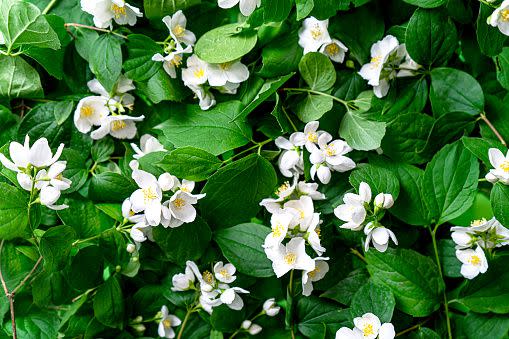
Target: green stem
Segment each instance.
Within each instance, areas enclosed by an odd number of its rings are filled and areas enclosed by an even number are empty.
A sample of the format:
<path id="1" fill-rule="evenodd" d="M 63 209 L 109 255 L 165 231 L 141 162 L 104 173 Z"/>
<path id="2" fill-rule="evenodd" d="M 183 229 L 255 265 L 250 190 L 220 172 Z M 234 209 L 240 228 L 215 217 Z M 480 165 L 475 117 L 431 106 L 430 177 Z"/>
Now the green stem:
<path id="1" fill-rule="evenodd" d="M 507 146 L 507 143 L 499 132 L 486 116 L 485 112 L 480 113 L 480 117 L 488 126 L 491 129 L 495 135 L 504 146 Z"/>
<path id="2" fill-rule="evenodd" d="M 432 231 L 430 226 L 428 226 L 432 239 L 432 242 L 436 261 L 439 272 L 440 277 L 444 282 L 443 270 L 442 272 L 442 267 L 439 256 L 437 243 L 436 238 L 436 233 L 440 225 L 438 223 Z M 443 295 L 444 305 L 446 320 L 448 336 L 449 339 L 452 339 L 451 320 L 450 322 L 448 303 L 446 292 L 444 287 Z"/>
<path id="3" fill-rule="evenodd" d="M 64 26 L 67 27 L 77 27 L 89 29 L 107 33 L 110 33 L 124 39 L 128 39 L 128 37 L 110 30 L 96 27 L 82 24 L 76 23 L 65 23 Z"/>
<path id="4" fill-rule="evenodd" d="M 496 9 L 497 7 L 497 6 L 484 0 L 480 0 L 478 1 L 492 8 Z"/>
<path id="5" fill-rule="evenodd" d="M 285 116 L 296 133 L 297 131 L 298 133 L 298 130 L 284 107 L 285 106 L 281 106 L 283 112 Z"/>
<path id="6" fill-rule="evenodd" d="M 423 321 L 406 329 L 399 332 L 394 336 L 397 337 L 410 332 L 419 328 L 425 324 L 429 319 L 427 319 Z"/>
<path id="7" fill-rule="evenodd" d="M 297 92 L 304 92 L 319 95 L 330 98 L 335 101 L 344 105 L 349 112 L 350 108 L 348 102 L 338 98 L 332 95 L 322 92 L 309 89 L 299 88 L 284 88 L 282 89 L 286 91 Z"/>
<path id="8" fill-rule="evenodd" d="M 350 252 L 356 256 L 365 263 L 367 263 L 367 262 L 364 256 L 357 250 L 353 248 L 350 248 Z"/>
<path id="9" fill-rule="evenodd" d="M 179 332 L 178 333 L 177 339 L 181 339 L 182 337 L 183 332 L 191 314 L 196 311 L 194 310 L 196 309 L 188 309 L 188 310 L 180 328 Z"/>
<path id="10" fill-rule="evenodd" d="M 237 157 L 246 153 L 257 148 L 258 148 L 258 153 L 259 153 L 262 147 L 266 144 L 273 141 L 272 137 L 268 139 L 261 142 L 257 142 L 253 141 L 254 145 L 242 151 L 223 161 L 223 163 L 226 163 L 232 160 Z"/>
<path id="11" fill-rule="evenodd" d="M 48 4 L 44 9 L 42 12 L 42 14 L 47 14 L 56 3 L 59 0 L 51 0 Z"/>

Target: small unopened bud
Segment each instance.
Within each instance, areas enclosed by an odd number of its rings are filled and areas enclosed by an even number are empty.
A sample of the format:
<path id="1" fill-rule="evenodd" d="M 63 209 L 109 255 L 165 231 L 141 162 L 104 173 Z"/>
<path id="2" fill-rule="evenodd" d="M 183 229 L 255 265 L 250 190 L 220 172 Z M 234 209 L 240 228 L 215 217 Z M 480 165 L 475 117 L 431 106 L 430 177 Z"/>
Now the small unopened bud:
<path id="1" fill-rule="evenodd" d="M 244 320 L 241 325 L 242 328 L 246 330 L 248 330 L 252 323 L 250 320 Z"/>
<path id="2" fill-rule="evenodd" d="M 388 209 L 392 207 L 394 203 L 394 202 L 393 198 L 391 194 L 380 193 L 375 197 L 374 202 L 375 206 L 378 208 Z"/>
<path id="3" fill-rule="evenodd" d="M 355 65 L 353 61 L 351 60 L 347 60 L 345 64 L 347 68 L 349 68 L 354 69 L 355 67 Z"/>
<path id="4" fill-rule="evenodd" d="M 116 272 L 120 272 L 122 268 L 120 267 L 122 266 L 118 265 L 115 267 Z"/>
<path id="5" fill-rule="evenodd" d="M 146 329 L 146 327 L 142 324 L 135 324 L 131 325 L 131 326 L 135 331 L 139 333 L 143 333 Z"/>
<path id="6" fill-rule="evenodd" d="M 141 323 L 143 321 L 143 317 L 140 315 L 138 316 L 137 317 L 133 319 L 133 323 Z"/>
<path id="7" fill-rule="evenodd" d="M 130 243 L 131 244 L 128 244 L 126 249 L 128 253 L 132 253 L 130 254 L 134 253 L 135 249 L 136 249 L 135 245 Z"/>

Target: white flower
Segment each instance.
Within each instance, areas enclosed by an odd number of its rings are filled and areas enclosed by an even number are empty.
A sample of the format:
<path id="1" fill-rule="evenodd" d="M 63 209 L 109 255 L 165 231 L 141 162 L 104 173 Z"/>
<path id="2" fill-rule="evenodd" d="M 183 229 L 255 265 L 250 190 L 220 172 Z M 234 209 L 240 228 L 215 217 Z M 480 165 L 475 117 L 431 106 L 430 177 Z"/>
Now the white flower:
<path id="1" fill-rule="evenodd" d="M 468 279 L 472 279 L 476 277 L 480 273 L 485 273 L 488 268 L 488 263 L 483 250 L 479 245 L 475 250 L 471 249 L 460 250 L 456 250 L 456 257 L 462 262 L 461 271 L 460 271 L 463 276 Z"/>
<path id="2" fill-rule="evenodd" d="M 111 94 L 107 91 L 97 79 L 93 79 L 87 82 L 87 85 L 90 91 L 103 97 L 107 99 L 107 107 L 112 111 L 118 111 L 122 114 L 125 110 L 124 106 L 129 107 L 134 104 L 134 97 L 130 94 L 126 92 L 128 92 L 135 89 L 135 87 L 132 80 L 121 74 L 118 79 Z"/>
<path id="3" fill-rule="evenodd" d="M 209 64 L 199 59 L 197 55 L 194 54 L 187 59 L 187 68 L 182 69 L 182 80 L 186 86 L 190 87 L 190 85 L 195 86 L 201 85 L 208 81 L 208 74 Z"/>
<path id="4" fill-rule="evenodd" d="M 208 64 L 208 81 L 211 86 L 223 86 L 229 83 L 235 83 L 237 84 L 247 80 L 249 77 L 249 71 L 247 67 L 238 60 L 236 61 L 229 62 L 218 64 Z"/>
<path id="5" fill-rule="evenodd" d="M 247 16 L 251 15 L 254 10 L 261 5 L 261 0 L 218 0 L 218 6 L 222 8 L 231 8 L 238 4 L 239 4 L 240 11 L 242 15 Z"/>
<path id="6" fill-rule="evenodd" d="M 136 250 L 136 246 L 134 244 L 130 243 L 126 246 L 126 251 L 131 254 L 133 254 Z"/>
<path id="7" fill-rule="evenodd" d="M 271 226 L 272 232 L 268 234 L 265 239 L 263 247 L 266 248 L 277 246 L 282 243 L 286 236 L 290 223 L 293 218 L 292 214 L 288 213 L 283 210 L 282 212 L 278 213 L 274 213 L 271 217 Z"/>
<path id="8" fill-rule="evenodd" d="M 313 180 L 317 177 L 319 181 L 323 184 L 327 184 L 330 182 L 332 173 L 331 174 L 331 169 L 324 163 L 316 163 L 318 164 L 313 164 L 310 170 L 310 175 Z"/>
<path id="9" fill-rule="evenodd" d="M 191 268 L 187 265 L 186 264 L 185 273 L 180 273 L 173 276 L 172 279 L 173 287 L 170 289 L 173 291 L 185 291 L 190 289 L 194 283 L 195 279 L 195 276 Z"/>
<path id="10" fill-rule="evenodd" d="M 304 296 L 310 296 L 313 290 L 313 283 L 322 279 L 326 274 L 329 270 L 329 264 L 324 260 L 328 260 L 330 258 L 324 258 L 318 257 L 314 259 L 315 263 L 315 268 L 312 270 L 304 270 L 302 273 L 302 292 Z"/>
<path id="11" fill-rule="evenodd" d="M 320 52 L 321 53 L 327 56 L 333 61 L 338 63 L 342 63 L 344 61 L 345 55 L 345 54 L 348 50 L 348 49 L 343 43 L 336 39 L 332 39 L 330 42 L 323 44 L 319 50 Z"/>
<path id="12" fill-rule="evenodd" d="M 394 200 L 391 194 L 384 193 L 380 193 L 375 197 L 374 201 L 375 207 L 382 209 L 388 209 L 392 207 L 394 203 Z"/>
<path id="13" fill-rule="evenodd" d="M 277 315 L 280 311 L 281 307 L 277 306 L 277 305 L 275 302 L 275 298 L 270 298 L 265 301 L 263 305 L 263 309 L 266 315 L 270 317 L 273 317 Z"/>
<path id="14" fill-rule="evenodd" d="M 214 266 L 214 272 L 215 278 L 219 281 L 223 283 L 231 283 L 236 280 L 235 274 L 236 272 L 236 268 L 231 263 L 227 263 L 224 266 L 222 261 L 218 261 Z"/>
<path id="15" fill-rule="evenodd" d="M 157 152 L 162 151 L 166 151 L 164 147 L 158 140 L 158 139 L 148 134 L 144 134 L 140 139 L 140 147 L 133 143 L 131 143 L 131 146 L 136 153 L 133 156 L 133 158 L 138 159 L 149 153 Z"/>
<path id="16" fill-rule="evenodd" d="M 193 205 L 197 203 L 197 201 L 205 196 L 205 194 L 193 195 L 184 191 L 178 191 L 170 198 L 168 206 L 172 216 L 174 218 L 185 223 L 189 223 L 194 221 L 196 217 L 196 211 Z"/>
<path id="17" fill-rule="evenodd" d="M 89 96 L 80 100 L 78 104 L 74 113 L 74 123 L 77 129 L 82 133 L 87 133 L 91 130 L 92 126 L 99 126 L 102 119 L 110 114 L 107 104 L 108 99 L 104 97 L 100 96 Z"/>
<path id="18" fill-rule="evenodd" d="M 374 339 L 378 337 L 380 339 L 393 339 L 395 336 L 394 326 L 390 323 L 386 323 L 382 324 L 377 316 L 371 313 L 366 313 L 361 317 L 357 317 L 353 320 L 355 327 L 353 331 L 360 335 L 360 338 L 370 339 Z"/>
<path id="19" fill-rule="evenodd" d="M 137 17 L 141 17 L 143 16 L 139 9 L 126 3 L 124 0 L 81 0 L 81 9 L 93 16 L 94 26 L 101 28 L 109 28 L 112 24 L 112 18 L 118 24 L 123 25 L 127 24 L 132 26 L 137 22 Z"/>
<path id="20" fill-rule="evenodd" d="M 101 118 L 100 127 L 91 133 L 91 138 L 96 140 L 104 138 L 105 136 L 109 134 L 114 137 L 120 139 L 131 139 L 136 135 L 137 129 L 134 121 L 141 121 L 144 119 L 144 115 L 137 117 L 133 117 L 125 115 L 116 115 L 114 116 L 107 116 L 102 119 Z"/>
<path id="21" fill-rule="evenodd" d="M 364 232 L 367 236 L 365 243 L 365 251 L 368 251 L 370 242 L 372 242 L 375 248 L 380 252 L 384 252 L 387 250 L 389 242 L 389 238 L 392 239 L 395 244 L 398 245 L 397 239 L 394 233 L 390 230 L 381 225 L 376 225 L 372 221 L 365 226 Z"/>
<path id="22" fill-rule="evenodd" d="M 54 156 L 46 138 L 40 138 L 30 147 L 28 134 L 27 134 L 23 145 L 14 141 L 9 144 L 9 154 L 12 161 L 0 153 L 0 162 L 7 168 L 16 172 L 24 172 L 29 166 L 29 165 L 40 168 L 49 166 L 56 162 L 60 157 L 64 147 L 64 143 L 60 144 Z"/>
<path id="23" fill-rule="evenodd" d="M 213 88 L 219 91 L 220 93 L 233 95 L 237 93 L 238 88 L 240 87 L 240 83 L 236 83 L 228 82 L 225 85 L 221 86 L 214 86 Z"/>
<path id="24" fill-rule="evenodd" d="M 315 261 L 305 252 L 305 239 L 298 237 L 290 240 L 286 245 L 280 244 L 278 246 L 268 249 L 264 249 L 268 257 L 272 262 L 272 266 L 276 275 L 278 278 L 282 276 L 293 269 L 313 271 L 315 267 Z"/>
<path id="25" fill-rule="evenodd" d="M 304 54 L 311 52 L 315 52 L 319 50 L 322 45 L 332 42 L 328 30 L 328 20 L 324 20 L 322 21 L 318 20 L 314 17 L 309 17 L 304 20 L 302 26 L 298 32 L 299 38 L 298 44 L 304 49 Z"/>
<path id="26" fill-rule="evenodd" d="M 344 155 L 353 150 L 345 141 L 339 139 L 332 141 L 332 136 L 328 133 L 322 133 L 318 139 L 318 144 L 319 148 L 314 148 L 311 153 L 310 157 L 310 161 L 316 168 L 319 178 L 325 184 L 329 182 L 330 178 L 330 173 L 327 177 L 320 176 L 320 168 L 324 165 L 333 170 L 339 172 L 343 172 L 348 171 L 356 167 L 355 162 Z M 312 168 L 311 173 L 312 179 L 315 173 Z"/>
<path id="27" fill-rule="evenodd" d="M 490 182 L 494 183 L 498 181 L 506 185 L 509 185 L 509 150 L 505 157 L 500 150 L 496 148 L 490 148 L 488 153 L 490 162 L 494 168 L 490 170 L 486 176 L 486 179 Z"/>
<path id="28" fill-rule="evenodd" d="M 214 96 L 210 91 L 206 89 L 202 86 L 198 86 L 187 84 L 186 86 L 192 90 L 195 95 L 199 100 L 199 105 L 202 110 L 207 110 L 212 107 L 216 105 L 216 101 Z"/>
<path id="29" fill-rule="evenodd" d="M 51 209 L 56 210 L 60 210 L 64 209 L 68 207 L 67 205 L 55 205 L 56 201 L 60 198 L 61 192 L 60 190 L 52 186 L 46 186 L 41 189 L 39 198 L 40 200 L 41 205 L 43 205 Z"/>
<path id="30" fill-rule="evenodd" d="M 35 186 L 37 189 L 41 189 L 46 186 L 50 185 L 56 188 L 61 191 L 69 188 L 72 182 L 68 179 L 63 177 L 62 174 L 66 167 L 66 161 L 57 161 L 51 165 L 47 171 L 43 169 L 38 172 L 36 176 L 36 181 Z"/>
<path id="31" fill-rule="evenodd" d="M 158 329 L 158 333 L 160 337 L 170 338 L 170 339 L 175 337 L 175 332 L 172 327 L 175 327 L 180 325 L 181 324 L 181 320 L 177 317 L 174 315 L 169 314 L 168 308 L 166 306 L 162 306 L 161 310 L 162 316 L 162 318 L 159 324 Z"/>
<path id="32" fill-rule="evenodd" d="M 269 213 L 277 213 L 281 211 L 281 203 L 295 191 L 298 179 L 298 175 L 295 175 L 292 185 L 287 181 L 280 186 L 276 189 L 275 194 L 277 197 L 276 199 L 270 198 L 266 198 L 261 201 L 259 205 L 265 207 Z M 312 188 L 309 189 L 312 190 Z"/>
<path id="33" fill-rule="evenodd" d="M 488 20 L 490 25 L 494 27 L 498 27 L 499 31 L 505 35 L 509 35 L 509 0 L 504 0 L 499 7 L 495 9 Z"/>
<path id="34" fill-rule="evenodd" d="M 318 131 L 319 123 L 318 121 L 311 121 L 306 124 L 303 132 L 295 132 L 292 134 L 294 143 L 297 146 L 305 146 L 307 150 L 311 153 L 314 149 L 315 151 L 319 136 L 323 134 L 323 131 Z"/>
<path id="35" fill-rule="evenodd" d="M 153 54 L 151 61 L 163 62 L 163 68 L 166 72 L 172 79 L 177 77 L 176 69 L 182 64 L 183 55 L 186 53 L 192 53 L 192 46 L 187 46 L 186 48 L 182 48 L 180 44 L 177 43 L 175 50 L 164 56 L 159 53 Z"/>
<path id="36" fill-rule="evenodd" d="M 336 217 L 345 222 L 344 224 L 339 227 L 357 231 L 361 229 L 366 216 L 366 211 L 364 204 L 371 202 L 371 190 L 368 184 L 364 182 L 361 182 L 359 188 L 359 194 L 348 193 L 347 192 L 343 198 L 344 204 L 338 206 L 333 210 Z"/>
<path id="37" fill-rule="evenodd" d="M 335 339 L 362 339 L 365 337 L 360 333 L 358 332 L 346 327 L 341 327 L 336 333 Z"/>
<path id="38" fill-rule="evenodd" d="M 314 209 L 313 200 L 308 196 L 302 196 L 297 200 L 290 200 L 284 204 L 284 209 L 293 215 L 292 221 L 290 223 L 289 228 L 292 229 L 298 226 L 301 231 L 306 231 L 313 220 L 314 214 Z"/>
<path id="39" fill-rule="evenodd" d="M 475 238 L 473 237 L 469 227 L 455 226 L 456 227 L 451 227 L 452 234 L 451 235 L 452 240 L 454 241 L 456 245 L 456 249 L 466 249 L 472 247 L 472 246 L 475 242 Z"/>
<path id="40" fill-rule="evenodd" d="M 231 287 L 233 288 L 229 288 L 225 289 L 221 294 L 220 297 L 221 302 L 225 304 L 231 309 L 236 310 L 240 310 L 244 307 L 244 303 L 242 299 L 239 294 L 240 293 L 241 293 L 245 294 L 250 292 L 239 287 Z"/>
<path id="41" fill-rule="evenodd" d="M 313 200 L 325 200 L 326 196 L 322 193 L 318 191 L 318 184 L 316 183 L 307 183 L 303 181 L 302 181 L 297 184 L 297 189 L 300 193 L 308 196 Z"/>
<path id="42" fill-rule="evenodd" d="M 189 46 L 193 46 L 196 41 L 196 37 L 194 33 L 186 29 L 187 20 L 185 16 L 182 11 L 183 10 L 179 10 L 172 16 L 165 16 L 162 20 L 167 27 L 173 39 L 178 43 L 184 43 Z"/>
<path id="43" fill-rule="evenodd" d="M 278 160 L 278 164 L 281 174 L 287 177 L 292 177 L 298 174 L 302 174 L 304 165 L 303 158 L 303 153 L 301 147 L 296 145 L 295 135 L 292 134 L 289 140 L 283 137 L 276 138 L 275 143 L 277 147 L 283 150 Z"/>
<path id="44" fill-rule="evenodd" d="M 422 66 L 415 62 L 410 56 L 406 50 L 406 45 L 402 43 L 401 48 L 402 50 L 404 47 L 405 54 L 405 58 L 403 62 L 399 65 L 399 70 L 396 75 L 396 77 L 407 77 L 414 76 L 418 74 L 416 71 L 421 68 L 422 68 Z"/>
<path id="45" fill-rule="evenodd" d="M 255 335 L 259 334 L 262 330 L 262 328 L 260 325 L 253 323 L 249 320 L 242 321 L 241 328 L 245 330 L 251 335 Z"/>
<path id="46" fill-rule="evenodd" d="M 313 249 L 319 256 L 323 254 L 326 250 L 321 244 L 320 240 L 319 231 L 317 228 L 321 222 L 319 218 L 320 214 L 318 213 L 314 213 L 312 220 L 308 228 L 307 229 L 307 234 L 306 234 L 308 242 Z"/>
<path id="47" fill-rule="evenodd" d="M 140 216 L 144 219 L 134 225 L 133 225 L 130 231 L 130 236 L 136 243 L 140 243 L 145 241 L 148 239 L 152 241 L 154 241 L 152 234 L 152 228 L 151 226 L 147 224 L 145 217 L 142 213 Z"/>
<path id="48" fill-rule="evenodd" d="M 144 211 L 147 222 L 149 225 L 156 226 L 160 224 L 161 220 L 162 207 L 161 203 L 162 197 L 162 191 L 155 176 L 150 173 L 140 170 L 136 170 L 132 172 L 132 177 L 140 188 L 131 194 L 130 201 L 132 204 L 131 209 L 136 213 Z"/>
<path id="49" fill-rule="evenodd" d="M 122 215 L 124 218 L 134 223 L 137 223 L 145 220 L 145 216 L 142 214 L 136 214 L 136 212 L 132 210 L 132 204 L 129 198 L 126 198 L 123 202 L 121 207 Z"/>

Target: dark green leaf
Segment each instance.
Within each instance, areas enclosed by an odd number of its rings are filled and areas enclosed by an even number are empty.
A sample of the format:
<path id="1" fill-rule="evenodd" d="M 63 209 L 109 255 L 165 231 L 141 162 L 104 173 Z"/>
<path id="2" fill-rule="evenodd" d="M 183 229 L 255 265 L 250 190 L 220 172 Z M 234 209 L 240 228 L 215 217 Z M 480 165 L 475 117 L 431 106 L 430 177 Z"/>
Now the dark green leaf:
<path id="1" fill-rule="evenodd" d="M 171 173 L 179 178 L 195 181 L 201 181 L 205 180 L 217 170 L 218 170 L 222 163 L 218 158 L 211 154 L 198 148 L 190 147 L 183 147 L 175 150 L 165 156 L 157 165 L 165 171 Z"/>
<path id="2" fill-rule="evenodd" d="M 104 325 L 121 329 L 123 328 L 124 309 L 125 307 L 121 287 L 117 276 L 112 276 L 103 284 L 99 287 L 94 297 L 93 303 L 94 315 Z"/>
<path id="3" fill-rule="evenodd" d="M 10 239 L 24 235 L 25 230 L 28 224 L 28 216 L 27 212 L 28 202 L 28 192 L 24 192 L 16 188 L 5 183 L 0 183 L 0 238 L 9 240 Z"/>
<path id="4" fill-rule="evenodd" d="M 94 48 L 90 50 L 89 61 L 91 70 L 99 81 L 107 91 L 112 91 L 122 70 L 122 57 L 121 44 L 120 39 L 111 34 L 102 34 L 94 42 Z"/>
<path id="5" fill-rule="evenodd" d="M 50 272 L 60 271 L 67 265 L 73 241 L 74 241 L 76 234 L 72 227 L 65 225 L 53 227 L 45 232 L 40 241 L 40 250 L 44 260 L 44 269 Z"/>

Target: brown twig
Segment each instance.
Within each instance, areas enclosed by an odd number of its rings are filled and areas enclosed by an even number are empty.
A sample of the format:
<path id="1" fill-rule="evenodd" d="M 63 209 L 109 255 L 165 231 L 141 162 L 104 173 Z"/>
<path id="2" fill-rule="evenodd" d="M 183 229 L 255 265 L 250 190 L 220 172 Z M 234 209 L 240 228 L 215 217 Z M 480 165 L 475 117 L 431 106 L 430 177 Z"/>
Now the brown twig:
<path id="1" fill-rule="evenodd" d="M 68 27 L 77 27 L 89 29 L 107 33 L 111 33 L 111 34 L 115 35 L 124 39 L 128 39 L 128 37 L 126 36 L 107 29 L 101 28 L 96 27 L 82 24 L 76 23 L 65 23 L 64 26 L 67 30 Z"/>
<path id="2" fill-rule="evenodd" d="M 502 136 L 495 127 L 489 120 L 486 116 L 485 112 L 482 112 L 480 115 L 481 118 L 488 126 L 493 132 L 499 140 L 504 146 L 507 146 L 507 144 L 503 137 Z"/>

